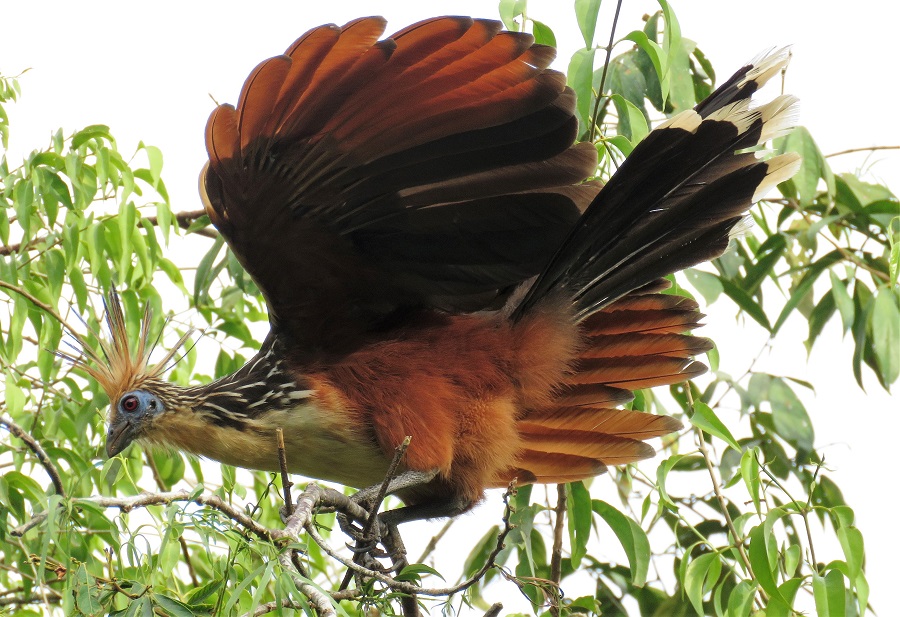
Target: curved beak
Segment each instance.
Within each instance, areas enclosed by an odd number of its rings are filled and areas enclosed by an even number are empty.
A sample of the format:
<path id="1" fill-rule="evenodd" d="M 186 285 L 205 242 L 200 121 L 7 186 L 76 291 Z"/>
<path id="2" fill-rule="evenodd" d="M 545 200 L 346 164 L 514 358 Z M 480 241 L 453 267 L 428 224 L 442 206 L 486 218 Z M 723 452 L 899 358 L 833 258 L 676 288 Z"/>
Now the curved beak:
<path id="1" fill-rule="evenodd" d="M 137 434 L 137 426 L 131 422 L 129 417 L 122 414 L 118 414 L 115 419 L 111 422 L 107 432 L 106 447 L 107 454 L 110 458 L 125 450 L 134 440 Z"/>

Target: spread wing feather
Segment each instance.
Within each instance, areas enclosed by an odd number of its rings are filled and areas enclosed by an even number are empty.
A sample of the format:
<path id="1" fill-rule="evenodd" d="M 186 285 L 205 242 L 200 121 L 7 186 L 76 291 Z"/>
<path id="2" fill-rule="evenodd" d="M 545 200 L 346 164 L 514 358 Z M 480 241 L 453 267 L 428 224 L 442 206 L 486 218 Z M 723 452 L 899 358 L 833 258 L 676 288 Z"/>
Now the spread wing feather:
<path id="1" fill-rule="evenodd" d="M 348 352 L 364 333 L 384 327 L 400 314 L 427 307 L 466 312 L 500 307 L 516 286 L 539 273 L 600 188 L 595 184 L 577 185 L 595 169 L 596 153 L 591 144 L 572 146 L 577 129 L 573 96 L 562 75 L 546 68 L 555 55 L 551 48 L 535 45 L 529 34 L 501 32 L 497 22 L 447 16 L 418 23 L 383 41 L 384 19 L 363 17 L 340 28 L 332 25 L 312 29 L 280 55 L 263 62 L 248 76 L 235 107 L 221 104 L 211 115 L 206 132 L 210 160 L 200 181 L 210 218 L 266 297 L 272 322 L 296 340 L 297 348 L 314 357 L 326 350 L 337 353 Z"/>

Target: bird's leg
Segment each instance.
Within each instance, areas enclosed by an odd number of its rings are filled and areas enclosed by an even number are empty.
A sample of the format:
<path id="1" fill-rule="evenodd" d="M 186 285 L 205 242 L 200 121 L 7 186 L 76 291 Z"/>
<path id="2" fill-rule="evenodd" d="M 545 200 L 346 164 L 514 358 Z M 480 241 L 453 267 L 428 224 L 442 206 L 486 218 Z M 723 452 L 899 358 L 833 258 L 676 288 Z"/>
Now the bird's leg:
<path id="1" fill-rule="evenodd" d="M 369 509 L 375 505 L 379 505 L 373 503 L 377 497 L 382 491 L 385 496 L 394 494 L 398 492 L 410 488 L 414 488 L 426 484 L 435 478 L 439 470 L 422 471 L 408 470 L 392 478 L 388 483 L 385 489 L 383 484 L 371 486 L 360 490 L 350 498 L 360 505 Z"/>
<path id="2" fill-rule="evenodd" d="M 473 505 L 467 500 L 453 498 L 444 501 L 424 503 L 397 508 L 381 513 L 378 517 L 380 522 L 389 528 L 398 526 L 403 523 L 424 519 L 445 518 L 457 516 L 467 511 Z"/>
<path id="3" fill-rule="evenodd" d="M 381 501 L 384 497 L 406 489 L 413 488 L 426 484 L 437 476 L 439 470 L 422 471 L 408 470 L 392 478 L 386 483 L 371 486 L 360 490 L 349 498 L 370 512 L 379 508 Z M 370 551 L 382 535 L 376 532 L 373 537 L 367 538 L 364 528 L 355 527 L 353 523 L 346 514 L 338 512 L 337 517 L 341 530 L 357 542 L 356 550 L 363 552 Z M 368 527 L 368 521 L 359 521 L 364 527 Z M 415 520 L 412 518 L 397 521 L 396 525 L 405 520 Z"/>

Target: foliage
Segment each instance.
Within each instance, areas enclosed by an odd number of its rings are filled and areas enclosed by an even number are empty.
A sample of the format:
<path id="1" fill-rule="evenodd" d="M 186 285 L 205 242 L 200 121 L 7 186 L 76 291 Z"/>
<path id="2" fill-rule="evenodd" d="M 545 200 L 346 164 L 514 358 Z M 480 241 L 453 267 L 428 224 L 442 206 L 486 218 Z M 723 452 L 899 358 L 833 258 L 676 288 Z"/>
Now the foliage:
<path id="1" fill-rule="evenodd" d="M 18 606 L 23 616 L 56 606 L 64 614 L 252 614 L 267 602 L 284 603 L 311 615 L 310 600 L 277 557 L 283 546 L 256 536 L 223 510 L 196 505 L 199 494 L 217 497 L 270 528 L 279 528 L 280 497 L 269 475 L 224 468 L 212 478 L 210 468 L 169 452 L 145 453 L 135 447 L 108 461 L 103 454 L 105 394 L 55 355 L 70 328 L 93 339 L 101 329 L 99 299 L 114 281 L 120 288 L 133 338 L 144 306 L 153 308 L 154 329 L 173 341 L 188 325 L 163 307 L 191 305 L 218 349 L 214 363 L 203 363 L 194 349 L 172 373 L 175 381 L 205 380 L 236 370 L 258 345 L 252 322 L 265 322 L 264 305 L 256 289 L 200 212 L 172 213 L 162 176 L 162 153 L 142 143 L 131 158 L 124 157 L 106 126 L 90 126 L 70 134 L 61 131 L 17 166 L 0 159 L 0 360 L 4 375 L 0 452 L 0 606 Z M 789 614 L 807 596 L 820 614 L 864 613 L 868 599 L 863 539 L 837 485 L 824 473 L 810 417 L 794 390 L 812 386 L 784 376 L 758 373 L 751 367 L 738 378 L 714 372 L 702 381 L 672 387 L 669 393 L 640 392 L 634 406 L 683 417 L 688 429 L 667 439 L 654 476 L 634 466 L 613 473 L 621 503 L 600 501 L 581 483 L 567 486 L 554 505 L 529 487 L 518 490 L 503 551 L 495 552 L 498 528 L 492 528 L 472 547 L 463 577 L 495 561 L 482 580 L 458 596 L 453 606 L 481 606 L 521 591 L 543 612 L 575 572 L 588 572 L 595 586 L 590 595 L 563 598 L 555 613 L 747 615 L 762 607 L 772 615 Z M 810 134 L 802 128 L 773 145 L 776 151 L 799 151 L 805 160 L 799 174 L 753 212 L 755 227 L 709 270 L 693 270 L 677 280 L 711 303 L 731 302 L 775 337 L 791 314 L 799 314 L 809 323 L 809 353 L 829 320 L 837 318 L 856 344 L 853 356 L 845 361 L 861 385 L 868 372 L 886 389 L 900 375 L 898 270 L 900 235 L 897 198 L 886 188 L 832 170 Z M 597 175 L 607 178 L 657 119 L 689 107 L 709 93 L 715 79 L 710 62 L 694 42 L 684 37 L 667 1 L 637 29 L 619 38 L 623 52 L 608 58 L 593 41 L 606 26 L 597 23 L 598 0 L 576 0 L 575 13 L 586 44 L 569 62 L 568 80 L 577 93 L 582 139 L 594 139 L 602 159 Z M 314 542 L 303 540 L 305 576 L 323 589 L 336 589 L 344 570 Z M 551 27 L 527 15 L 525 0 L 502 0 L 499 11 L 509 29 L 532 29 L 539 42 L 554 43 Z M 166 491 L 175 486 L 188 487 L 190 497 L 135 509 L 106 507 L 102 498 L 126 500 L 147 490 Z M 339 611 L 353 616 L 373 607 L 396 612 L 392 593 L 373 583 L 362 601 L 342 601 Z M 820 563 L 810 528 L 817 523 L 838 540 L 843 558 Z M 20 93 L 16 79 L 0 78 L 0 139 L 5 150 L 11 128 L 4 108 Z M 169 261 L 167 245 L 198 246 L 205 254 L 197 265 Z M 591 540 L 608 527 L 620 542 L 625 559 L 617 562 Z M 566 513 L 563 544 L 556 542 L 546 512 Z M 429 567 L 410 566 L 405 578 L 433 577 Z M 317 521 L 327 540 L 334 515 L 320 514 Z"/>

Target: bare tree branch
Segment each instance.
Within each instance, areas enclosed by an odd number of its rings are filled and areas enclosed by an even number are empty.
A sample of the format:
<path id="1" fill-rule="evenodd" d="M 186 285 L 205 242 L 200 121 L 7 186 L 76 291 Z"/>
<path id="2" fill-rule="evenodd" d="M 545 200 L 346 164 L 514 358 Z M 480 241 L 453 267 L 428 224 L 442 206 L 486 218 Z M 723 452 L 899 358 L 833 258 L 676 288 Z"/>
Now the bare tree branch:
<path id="1" fill-rule="evenodd" d="M 484 615 L 483 617 L 498 617 L 503 607 L 502 603 L 497 602 L 493 604 Z"/>
<path id="2" fill-rule="evenodd" d="M 48 456 L 40 444 L 29 434 L 24 429 L 8 418 L 0 416 L 0 426 L 6 427 L 10 433 L 22 440 L 33 452 L 50 477 L 56 493 L 61 496 L 65 497 L 66 493 L 59 472 L 53 462 Z"/>
<path id="3" fill-rule="evenodd" d="M 125 512 L 153 505 L 166 505 L 170 503 L 181 501 L 187 501 L 211 507 L 221 512 L 250 531 L 259 538 L 269 541 L 275 540 L 273 530 L 263 526 L 248 516 L 241 510 L 229 504 L 217 496 L 200 494 L 195 496 L 187 490 L 154 493 L 144 493 L 135 496 L 122 498 L 112 497 L 92 497 L 75 499 L 73 503 L 89 503 L 108 508 L 118 508 Z"/>
<path id="4" fill-rule="evenodd" d="M 563 533 L 567 508 L 567 501 L 566 488 L 565 484 L 557 484 L 557 503 L 555 511 L 554 538 L 550 564 L 551 568 L 550 578 L 557 590 L 550 607 L 550 612 L 553 617 L 558 617 L 560 610 L 559 602 L 560 598 L 558 592 L 561 576 Z"/>
<path id="5" fill-rule="evenodd" d="M 900 150 L 900 144 L 895 146 L 880 146 L 864 147 L 852 148 L 832 153 L 825 155 L 825 158 L 835 157 L 837 156 L 860 152 L 871 152 L 885 150 Z"/>
<path id="6" fill-rule="evenodd" d="M 0 598 L 0 606 L 20 606 L 32 604 L 48 603 L 57 604 L 61 602 L 61 596 L 52 596 L 45 598 L 37 594 L 33 594 L 29 596 L 8 596 Z"/>
<path id="7" fill-rule="evenodd" d="M 310 599 L 310 600 L 319 611 L 320 617 L 336 617 L 337 613 L 334 609 L 333 601 L 327 594 L 311 584 L 296 571 L 291 561 L 291 557 L 289 552 L 283 552 L 278 555 L 278 560 L 285 572 L 287 572 L 299 590 Z"/>
<path id="8" fill-rule="evenodd" d="M 47 313 L 55 319 L 80 341 L 81 339 L 77 331 L 50 305 L 43 302 L 22 288 L 16 286 L 0 279 L 0 287 L 22 296 L 28 300 L 33 304 Z"/>
<path id="9" fill-rule="evenodd" d="M 36 237 L 24 244 L 20 243 L 16 243 L 5 245 L 0 245 L 0 256 L 6 256 L 11 254 L 29 251 L 38 247 L 46 241 L 53 239 L 55 243 L 60 242 L 59 238 L 54 239 L 52 234 L 49 234 Z M 172 214 L 173 218 L 179 227 L 183 229 L 187 229 L 198 219 L 206 214 L 205 210 L 197 210 L 193 211 L 184 211 Z M 206 227 L 194 231 L 191 233 L 215 239 L 219 235 L 212 227 Z M 146 220 L 155 226 L 159 225 L 158 217 L 154 216 L 145 216 L 140 220 Z"/>

